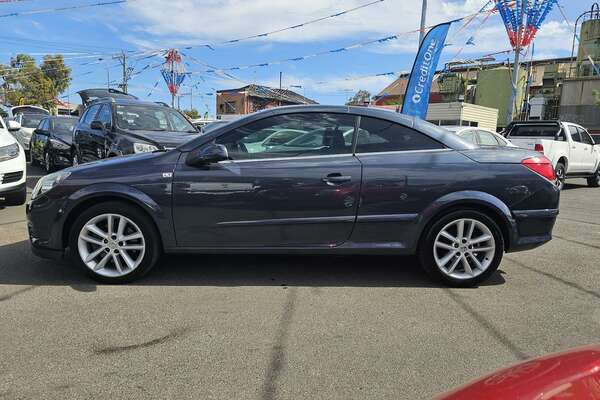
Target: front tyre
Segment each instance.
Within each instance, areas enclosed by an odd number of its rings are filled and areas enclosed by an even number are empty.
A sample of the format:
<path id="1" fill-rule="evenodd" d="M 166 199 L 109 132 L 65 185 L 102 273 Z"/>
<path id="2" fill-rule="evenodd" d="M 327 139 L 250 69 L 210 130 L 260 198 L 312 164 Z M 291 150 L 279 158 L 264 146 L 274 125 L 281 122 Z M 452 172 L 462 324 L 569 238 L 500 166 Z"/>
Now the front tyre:
<path id="1" fill-rule="evenodd" d="M 77 217 L 72 229 L 69 242 L 73 261 L 82 268 L 95 280 L 106 283 L 123 283 L 132 281 L 144 275 L 156 264 L 160 255 L 160 237 L 149 216 L 137 208 L 128 204 L 119 202 L 109 202 L 92 206 Z"/>
<path id="2" fill-rule="evenodd" d="M 502 234 L 496 223 L 486 215 L 480 212 L 472 210 L 450 212 L 434 223 L 426 234 L 425 239 L 419 248 L 419 261 L 428 274 L 436 280 L 453 287 L 473 287 L 486 280 L 498 269 L 504 253 L 504 242 Z"/>

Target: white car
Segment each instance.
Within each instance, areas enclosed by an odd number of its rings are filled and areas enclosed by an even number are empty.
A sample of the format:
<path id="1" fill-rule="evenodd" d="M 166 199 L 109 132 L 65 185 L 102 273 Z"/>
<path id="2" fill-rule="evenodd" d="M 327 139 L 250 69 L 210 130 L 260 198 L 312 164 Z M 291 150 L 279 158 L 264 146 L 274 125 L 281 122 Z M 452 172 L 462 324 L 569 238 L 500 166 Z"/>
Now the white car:
<path id="1" fill-rule="evenodd" d="M 456 134 L 466 140 L 478 146 L 492 146 L 513 147 L 517 147 L 502 136 L 492 131 L 476 127 L 454 126 L 442 126 L 446 129 Z"/>
<path id="2" fill-rule="evenodd" d="M 533 121 L 515 122 L 509 125 L 506 130 L 506 136 L 511 142 L 519 147 L 537 151 L 543 154 L 552 161 L 558 181 L 559 187 L 562 188 L 566 178 L 586 178 L 589 187 L 600 187 L 600 144 L 595 144 L 594 140 L 584 127 L 577 124 L 554 120 L 556 121 Z"/>
<path id="3" fill-rule="evenodd" d="M 8 128 L 0 116 L 0 208 L 25 204 L 26 198 L 26 161 L 24 149 L 9 131 L 18 131 L 21 125 L 15 121 L 8 121 Z"/>
<path id="4" fill-rule="evenodd" d="M 19 130 L 12 132 L 13 135 L 22 146 L 26 152 L 29 152 L 29 148 L 33 132 L 38 126 L 41 120 L 48 116 L 48 114 L 41 114 L 26 113 L 22 114 L 18 114 L 12 119 L 19 123 L 21 127 Z"/>

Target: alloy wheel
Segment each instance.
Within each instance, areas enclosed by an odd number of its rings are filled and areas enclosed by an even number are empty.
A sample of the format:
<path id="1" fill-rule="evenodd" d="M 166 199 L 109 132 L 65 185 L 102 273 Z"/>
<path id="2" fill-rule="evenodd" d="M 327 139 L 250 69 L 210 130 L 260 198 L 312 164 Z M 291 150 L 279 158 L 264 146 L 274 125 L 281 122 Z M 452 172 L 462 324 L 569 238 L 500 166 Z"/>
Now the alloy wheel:
<path id="1" fill-rule="evenodd" d="M 474 278 L 485 272 L 493 262 L 496 250 L 494 237 L 490 229 L 483 223 L 476 219 L 456 219 L 449 223 L 438 233 L 433 245 L 434 259 L 439 270 L 444 274 L 450 277 L 461 280 Z"/>
<path id="2" fill-rule="evenodd" d="M 112 214 L 102 214 L 94 217 L 84 224 L 79 234 L 77 243 L 79 256 L 85 265 L 98 275 L 114 278 L 129 274 L 139 267 L 144 257 L 146 250 L 146 245 L 143 233 L 137 225 L 130 219 L 122 215 L 110 213 Z"/>
<path id="3" fill-rule="evenodd" d="M 565 182 L 565 169 L 563 165 L 559 163 L 556 168 L 555 174 L 556 174 L 558 188 L 562 190 L 564 186 Z"/>

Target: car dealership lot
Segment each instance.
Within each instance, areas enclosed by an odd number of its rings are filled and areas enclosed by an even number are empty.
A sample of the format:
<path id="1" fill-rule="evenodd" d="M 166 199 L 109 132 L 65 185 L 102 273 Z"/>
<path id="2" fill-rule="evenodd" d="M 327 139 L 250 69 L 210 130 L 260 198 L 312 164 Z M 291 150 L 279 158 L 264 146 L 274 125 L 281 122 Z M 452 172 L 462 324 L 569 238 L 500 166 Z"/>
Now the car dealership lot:
<path id="1" fill-rule="evenodd" d="M 125 286 L 101 286 L 67 264 L 38 259 L 29 252 L 23 207 L 0 210 L 0 398 L 341 398 L 426 398 L 520 359 L 599 341 L 600 321 L 600 189 L 586 188 L 584 181 L 572 181 L 564 192 L 553 242 L 531 252 L 506 255 L 498 273 L 478 289 L 450 289 L 433 285 L 412 258 L 382 257 L 233 256 L 199 255 L 166 257 L 144 280 Z M 27 186 L 31 189 L 40 170 L 31 168 Z"/>

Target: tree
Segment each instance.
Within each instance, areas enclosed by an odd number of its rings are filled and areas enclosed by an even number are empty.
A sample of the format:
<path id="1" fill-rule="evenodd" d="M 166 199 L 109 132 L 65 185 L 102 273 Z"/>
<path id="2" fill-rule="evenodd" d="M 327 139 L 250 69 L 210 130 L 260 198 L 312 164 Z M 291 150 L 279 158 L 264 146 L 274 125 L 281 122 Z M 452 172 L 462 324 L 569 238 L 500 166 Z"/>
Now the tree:
<path id="1" fill-rule="evenodd" d="M 193 108 L 194 109 L 187 110 L 183 110 L 183 113 L 191 119 L 196 119 L 200 118 L 200 114 L 199 114 L 198 110 Z"/>
<path id="2" fill-rule="evenodd" d="M 350 98 L 346 103 L 346 105 L 364 105 L 369 103 L 371 96 L 370 92 L 361 89 Z"/>
<path id="3" fill-rule="evenodd" d="M 22 104 L 27 104 L 40 105 L 49 109 L 54 106 L 53 100 L 68 87 L 71 79 L 70 75 L 71 69 L 66 66 L 61 55 L 50 56 L 50 55 L 45 56 L 42 65 L 38 67 L 34 58 L 26 54 L 18 54 L 16 57 L 12 58 L 8 66 L 4 65 L 0 65 L 0 77 L 4 80 L 3 87 L 7 103 L 15 105 Z"/>
<path id="4" fill-rule="evenodd" d="M 43 61 L 40 68 L 44 75 L 52 81 L 57 92 L 57 94 L 63 93 L 69 86 L 72 79 L 70 75 L 72 70 L 64 64 L 63 56 L 59 54 L 60 55 L 48 55 L 44 56 Z"/>

